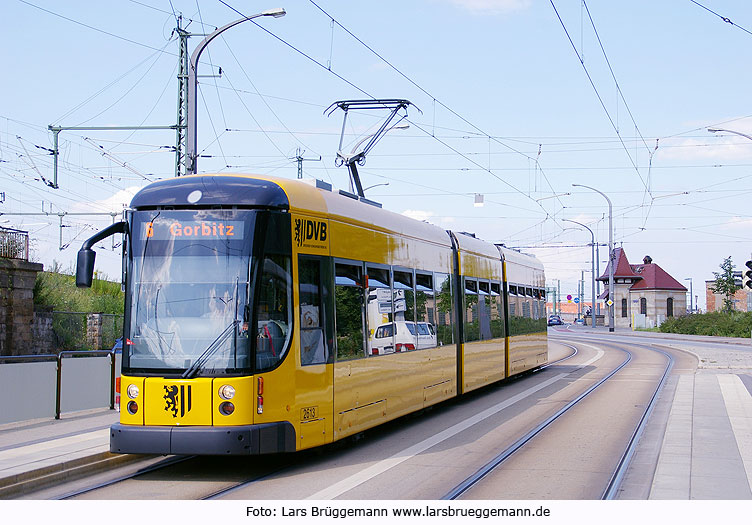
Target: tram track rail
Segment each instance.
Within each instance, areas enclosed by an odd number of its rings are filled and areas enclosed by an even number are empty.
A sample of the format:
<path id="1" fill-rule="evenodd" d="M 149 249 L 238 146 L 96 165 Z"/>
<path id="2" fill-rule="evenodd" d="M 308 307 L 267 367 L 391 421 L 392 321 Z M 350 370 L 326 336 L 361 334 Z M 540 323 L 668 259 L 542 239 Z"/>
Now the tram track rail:
<path id="1" fill-rule="evenodd" d="M 506 461 L 573 408 L 590 396 L 625 368 L 633 359 L 633 352 L 622 347 L 622 345 L 598 341 L 599 345 L 619 350 L 626 354 L 626 359 L 612 370 L 558 410 L 533 428 L 482 466 L 473 474 L 454 487 L 441 498 L 441 500 L 457 500 L 502 465 Z M 667 358 L 666 365 L 660 379 L 649 400 L 607 485 L 602 494 L 600 499 L 607 500 L 615 499 L 622 481 L 629 467 L 630 461 L 634 454 L 637 445 L 664 385 L 673 367 L 674 359 L 670 354 L 651 345 L 633 344 L 629 346 L 642 348 L 659 353 Z M 552 338 L 559 343 L 576 349 L 576 347 L 561 340 Z M 572 354 L 560 360 L 546 366 L 551 366 L 576 354 Z M 592 340 L 581 344 L 592 344 Z"/>
<path id="2" fill-rule="evenodd" d="M 115 485 L 134 478 L 162 470 L 195 458 L 197 456 L 170 456 L 156 463 L 140 469 L 135 472 L 124 475 L 83 488 L 68 492 L 53 499 L 57 500 L 68 500 L 108 487 Z"/>
<path id="3" fill-rule="evenodd" d="M 182 464 L 200 460 L 200 456 L 190 455 L 192 456 L 170 456 L 156 463 L 140 469 L 134 472 L 68 492 L 52 499 L 61 500 L 71 500 L 127 482 L 158 473 L 168 473 L 172 469 Z M 214 500 L 241 488 L 279 474 L 296 464 L 296 459 L 300 461 L 300 455 L 280 460 L 267 467 L 261 467 L 261 471 L 244 479 L 234 482 L 228 481 L 226 486 L 218 489 L 208 490 L 206 494 L 194 499 L 201 500 Z"/>
<path id="4" fill-rule="evenodd" d="M 667 365 L 661 378 L 641 418 L 637 427 L 631 437 L 628 445 L 618 464 L 616 469 L 601 497 L 602 500 L 611 500 L 616 499 L 620 485 L 629 467 L 631 460 L 635 453 L 639 440 L 656 405 L 658 399 L 673 368 L 675 360 L 668 352 L 651 346 L 643 345 L 633 345 L 635 346 L 646 347 L 667 357 Z"/>

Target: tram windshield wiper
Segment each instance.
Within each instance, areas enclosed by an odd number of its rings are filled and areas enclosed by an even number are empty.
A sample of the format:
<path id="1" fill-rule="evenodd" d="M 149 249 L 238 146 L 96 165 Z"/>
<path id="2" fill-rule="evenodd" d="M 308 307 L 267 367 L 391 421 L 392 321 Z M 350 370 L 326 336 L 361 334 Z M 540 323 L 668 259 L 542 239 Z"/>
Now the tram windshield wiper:
<path id="1" fill-rule="evenodd" d="M 193 378 L 203 368 L 206 363 L 216 352 L 229 337 L 234 334 L 235 328 L 241 321 L 234 320 L 225 328 L 196 360 L 182 375 L 181 377 L 187 379 Z"/>

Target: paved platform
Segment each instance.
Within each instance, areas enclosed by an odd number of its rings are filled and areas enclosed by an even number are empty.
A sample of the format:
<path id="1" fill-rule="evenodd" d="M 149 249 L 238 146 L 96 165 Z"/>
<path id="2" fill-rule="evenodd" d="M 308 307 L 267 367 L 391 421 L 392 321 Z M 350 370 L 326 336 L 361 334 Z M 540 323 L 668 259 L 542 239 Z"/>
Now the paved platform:
<path id="1" fill-rule="evenodd" d="M 0 499 L 11 499 L 62 481 L 110 468 L 128 461 L 133 461 L 133 457 L 109 453 L 109 427 L 119 419 L 119 412 L 107 409 L 92 410 L 60 415 L 62 419 L 41 419 L 0 425 Z"/>
<path id="2" fill-rule="evenodd" d="M 752 340 L 748 338 L 732 338 L 655 333 L 618 329 L 611 335 L 623 338 L 628 337 L 641 342 L 649 341 L 659 348 L 680 350 L 695 357 L 696 369 L 675 370 L 662 390 L 618 495 L 618 499 L 651 500 L 752 500 Z M 580 334 L 605 333 L 606 328 L 571 327 L 571 332 Z"/>
<path id="3" fill-rule="evenodd" d="M 624 481 L 619 499 L 668 499 L 679 500 L 702 499 L 752 499 L 752 340 L 727 338 L 667 337 L 663 334 L 617 331 L 613 335 L 650 338 L 661 337 L 661 346 L 678 349 L 696 356 L 698 367 L 691 373 L 674 374 L 664 388 L 632 462 L 634 466 Z M 110 454 L 109 449 L 109 427 L 118 420 L 119 413 L 108 409 L 99 409 L 62 415 L 60 420 L 46 419 L 0 425 L 0 500 L 12 499 L 57 483 L 108 469 L 143 458 L 139 456 Z M 570 332 L 584 334 L 601 330 L 575 326 Z"/>

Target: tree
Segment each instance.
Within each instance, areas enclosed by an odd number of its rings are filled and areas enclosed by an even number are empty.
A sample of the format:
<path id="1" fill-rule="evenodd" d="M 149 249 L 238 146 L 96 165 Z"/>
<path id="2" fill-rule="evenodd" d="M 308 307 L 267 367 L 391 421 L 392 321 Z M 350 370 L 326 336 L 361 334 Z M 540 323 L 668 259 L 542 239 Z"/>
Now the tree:
<path id="1" fill-rule="evenodd" d="M 713 272 L 715 277 L 715 281 L 711 287 L 712 291 L 723 297 L 723 311 L 730 312 L 734 310 L 732 298 L 739 287 L 736 284 L 734 276 L 734 267 L 730 255 L 720 264 L 721 272 Z"/>

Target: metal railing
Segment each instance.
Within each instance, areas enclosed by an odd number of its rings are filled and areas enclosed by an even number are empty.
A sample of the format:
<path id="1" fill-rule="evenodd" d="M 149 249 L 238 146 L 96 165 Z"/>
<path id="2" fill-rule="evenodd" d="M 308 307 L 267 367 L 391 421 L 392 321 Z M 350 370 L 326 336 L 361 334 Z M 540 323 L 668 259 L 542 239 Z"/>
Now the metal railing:
<path id="1" fill-rule="evenodd" d="M 19 259 L 28 261 L 29 253 L 29 237 L 28 232 L 9 228 L 0 227 L 0 257 L 4 258 Z"/>
<path id="2" fill-rule="evenodd" d="M 61 411 L 62 367 L 64 358 L 74 358 L 101 357 L 110 356 L 110 409 L 115 410 L 115 398 L 116 364 L 115 351 L 111 350 L 100 350 L 98 351 L 63 351 L 57 354 L 24 355 L 20 356 L 0 356 L 0 363 L 21 363 L 49 361 L 56 361 L 57 372 L 56 377 L 55 419 L 60 419 Z"/>

